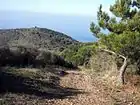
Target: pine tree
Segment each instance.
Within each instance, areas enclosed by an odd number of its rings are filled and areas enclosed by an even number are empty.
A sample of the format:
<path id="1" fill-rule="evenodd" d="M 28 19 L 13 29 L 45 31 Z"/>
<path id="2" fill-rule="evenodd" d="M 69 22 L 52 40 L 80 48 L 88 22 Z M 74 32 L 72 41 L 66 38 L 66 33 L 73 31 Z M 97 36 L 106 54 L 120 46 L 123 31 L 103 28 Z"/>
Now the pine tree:
<path id="1" fill-rule="evenodd" d="M 140 61 L 138 58 L 138 56 L 140 56 L 139 50 L 140 51 L 140 10 L 139 12 L 140 6 L 140 0 L 116 0 L 114 4 L 110 6 L 110 11 L 113 15 L 112 17 L 108 15 L 108 13 L 102 10 L 102 6 L 101 4 L 97 13 L 98 25 L 92 22 L 90 28 L 91 31 L 95 37 L 99 38 L 99 41 L 98 41 L 100 48 L 101 49 L 107 52 L 111 53 L 124 59 L 124 62 L 121 68 L 120 69 L 120 81 L 123 85 L 124 83 L 124 75 L 126 68 L 128 64 L 128 59 L 130 59 L 131 63 L 132 63 L 136 62 L 137 64 L 138 65 Z M 109 32 L 107 35 L 101 32 L 101 30 L 108 30 Z"/>

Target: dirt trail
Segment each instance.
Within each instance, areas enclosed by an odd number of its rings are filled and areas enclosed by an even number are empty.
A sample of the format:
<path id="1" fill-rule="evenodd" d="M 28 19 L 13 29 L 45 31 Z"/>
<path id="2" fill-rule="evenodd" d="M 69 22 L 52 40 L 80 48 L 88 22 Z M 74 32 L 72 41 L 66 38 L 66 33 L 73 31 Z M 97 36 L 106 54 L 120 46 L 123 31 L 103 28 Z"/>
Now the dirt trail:
<path id="1" fill-rule="evenodd" d="M 32 94 L 14 93 L 9 93 L 9 92 L 1 96 L 4 101 L 5 99 L 9 102 L 11 102 L 7 105 L 140 105 L 140 95 L 137 93 L 140 93 L 138 90 L 131 86 L 133 88 L 128 88 L 127 85 L 123 88 L 121 89 L 115 88 L 111 86 L 111 87 L 96 79 L 90 78 L 92 77 L 88 74 L 84 73 L 81 71 L 68 71 L 67 70 L 68 74 L 62 77 L 60 77 L 60 86 L 51 88 L 43 88 L 45 89 L 48 91 L 53 93 L 54 97 L 50 98 L 49 96 L 44 96 L 40 97 Z M 51 90 L 48 90 L 46 89 L 50 89 Z M 48 95 L 48 94 L 49 93 L 45 94 Z"/>
<path id="2" fill-rule="evenodd" d="M 93 78 L 92 80 L 91 77 L 79 71 L 70 71 L 69 74 L 61 78 L 60 83 L 61 86 L 71 88 L 77 89 L 82 92 L 83 92 L 83 93 L 75 95 L 75 96 L 68 97 L 64 99 L 58 99 L 50 102 L 51 104 L 52 105 L 112 105 L 111 102 L 108 101 L 110 100 L 108 96 L 109 95 L 105 95 L 105 90 L 101 89 L 99 85 L 97 85 L 98 83 L 93 82 Z"/>

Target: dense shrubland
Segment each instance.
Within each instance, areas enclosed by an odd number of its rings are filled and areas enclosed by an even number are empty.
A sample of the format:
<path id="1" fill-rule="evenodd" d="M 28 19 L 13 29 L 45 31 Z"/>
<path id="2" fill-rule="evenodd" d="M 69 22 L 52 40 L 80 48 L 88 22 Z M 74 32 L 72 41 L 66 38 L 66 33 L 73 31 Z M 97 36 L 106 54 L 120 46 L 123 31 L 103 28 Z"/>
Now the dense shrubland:
<path id="1" fill-rule="evenodd" d="M 8 48 L 2 47 L 4 48 L 0 48 L 0 66 L 8 66 L 25 67 L 43 67 L 43 68 L 48 65 L 55 65 L 67 67 L 71 68 L 75 67 L 72 64 L 72 63 L 66 61 L 61 57 L 57 55 L 50 52 L 42 51 L 31 48 L 26 48 L 21 46 L 14 49 L 11 49 L 7 47 Z"/>

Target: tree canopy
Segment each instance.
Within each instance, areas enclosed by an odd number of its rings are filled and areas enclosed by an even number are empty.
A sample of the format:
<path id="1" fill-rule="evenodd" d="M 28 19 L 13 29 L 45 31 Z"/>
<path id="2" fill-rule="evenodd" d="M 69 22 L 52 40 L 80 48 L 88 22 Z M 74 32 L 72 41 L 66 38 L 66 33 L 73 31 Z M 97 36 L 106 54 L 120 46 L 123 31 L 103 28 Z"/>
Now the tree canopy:
<path id="1" fill-rule="evenodd" d="M 133 48 L 133 52 L 137 50 L 140 44 L 140 10 L 139 12 L 140 6 L 140 0 L 134 1 L 136 0 L 116 0 L 115 4 L 111 5 L 110 7 L 110 11 L 113 15 L 112 17 L 108 15 L 108 13 L 102 10 L 102 6 L 101 4 L 97 13 L 98 25 L 92 22 L 91 25 L 90 29 L 94 36 L 98 38 L 99 38 L 100 45 L 101 44 L 108 49 L 127 56 L 124 51 L 125 50 L 123 49 L 128 50 L 128 46 L 129 47 Z M 104 29 L 105 31 L 105 29 L 109 31 L 110 32 L 106 35 L 100 31 Z"/>

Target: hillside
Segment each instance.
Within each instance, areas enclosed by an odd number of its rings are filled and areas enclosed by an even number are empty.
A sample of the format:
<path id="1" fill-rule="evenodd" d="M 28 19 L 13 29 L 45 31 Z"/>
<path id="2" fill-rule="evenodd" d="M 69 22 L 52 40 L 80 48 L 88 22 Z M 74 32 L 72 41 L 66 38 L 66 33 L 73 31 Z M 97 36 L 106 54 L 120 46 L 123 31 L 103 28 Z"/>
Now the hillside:
<path id="1" fill-rule="evenodd" d="M 3 45 L 8 44 L 9 48 L 10 47 L 25 46 L 30 48 L 34 48 L 46 50 L 52 51 L 56 50 L 54 51 L 61 51 L 65 48 L 69 46 L 69 45 L 76 44 L 79 42 L 70 37 L 62 33 L 54 31 L 49 29 L 43 28 L 33 27 L 35 28 L 27 28 L 11 29 L 1 29 L 0 32 L 0 38 L 1 42 L 0 44 Z"/>

